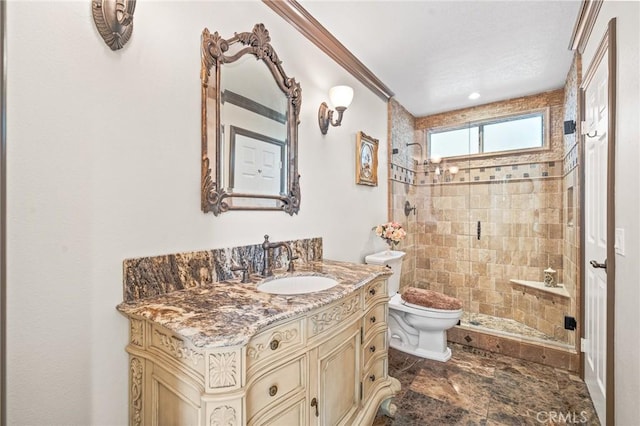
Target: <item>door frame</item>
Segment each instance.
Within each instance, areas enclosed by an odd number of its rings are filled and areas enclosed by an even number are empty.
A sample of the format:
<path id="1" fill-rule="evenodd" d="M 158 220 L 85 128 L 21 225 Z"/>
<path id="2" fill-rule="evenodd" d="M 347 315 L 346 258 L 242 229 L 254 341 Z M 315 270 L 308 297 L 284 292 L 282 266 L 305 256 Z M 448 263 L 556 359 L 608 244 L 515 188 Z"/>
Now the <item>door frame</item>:
<path id="1" fill-rule="evenodd" d="M 606 425 L 614 425 L 615 419 L 614 356 L 615 284 L 615 251 L 614 247 L 615 235 L 615 149 L 616 115 L 616 18 L 609 20 L 607 29 L 589 66 L 580 85 L 580 109 L 581 117 L 585 117 L 585 103 L 584 88 L 594 76 L 598 64 L 602 61 L 604 54 L 608 52 L 608 109 L 607 188 L 607 278 L 606 351 L 607 355 L 606 364 L 606 382 L 605 386 L 606 398 Z M 580 234 L 581 256 L 581 267 L 584 272 L 588 266 L 588 262 L 585 256 L 585 175 L 585 135 L 581 135 L 580 142 L 580 159 L 581 169 L 580 173 L 581 187 L 581 230 Z M 582 307 L 580 317 L 580 324 L 585 324 L 585 273 L 580 273 L 580 301 Z M 585 358 L 581 350 L 580 355 L 580 369 L 581 377 L 585 377 Z M 581 337 L 584 338 L 585 327 L 581 327 Z"/>
<path id="2" fill-rule="evenodd" d="M 6 296 L 7 292 L 6 269 L 6 170 L 7 163 L 6 156 L 7 151 L 6 134 L 6 91 L 7 85 L 6 81 L 7 69 L 6 28 L 6 2 L 0 0 L 0 425 L 7 425 L 6 402 L 6 320 Z"/>

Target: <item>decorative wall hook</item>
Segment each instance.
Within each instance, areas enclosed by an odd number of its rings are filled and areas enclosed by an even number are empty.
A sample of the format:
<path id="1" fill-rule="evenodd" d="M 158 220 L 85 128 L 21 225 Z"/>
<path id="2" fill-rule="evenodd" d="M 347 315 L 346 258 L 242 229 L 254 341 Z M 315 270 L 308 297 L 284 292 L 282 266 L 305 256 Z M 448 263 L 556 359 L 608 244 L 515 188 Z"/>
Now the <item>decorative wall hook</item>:
<path id="1" fill-rule="evenodd" d="M 98 31 L 108 46 L 114 51 L 122 48 L 128 41 L 131 36 L 133 29 L 133 15 L 135 10 L 136 0 L 92 0 L 92 14 Z"/>

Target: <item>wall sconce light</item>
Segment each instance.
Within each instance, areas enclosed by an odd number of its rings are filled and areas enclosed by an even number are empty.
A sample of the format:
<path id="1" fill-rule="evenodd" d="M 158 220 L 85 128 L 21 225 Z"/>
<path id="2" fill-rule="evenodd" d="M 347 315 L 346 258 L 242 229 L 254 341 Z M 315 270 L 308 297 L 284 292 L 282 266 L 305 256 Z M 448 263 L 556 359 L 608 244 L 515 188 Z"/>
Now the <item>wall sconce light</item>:
<path id="1" fill-rule="evenodd" d="M 436 166 L 434 172 L 436 176 L 438 176 L 442 173 L 441 172 L 439 164 L 441 163 L 442 159 L 441 157 L 433 156 L 435 157 L 431 157 L 428 161 L 435 165 Z M 425 175 L 427 171 L 425 167 Z"/>
<path id="2" fill-rule="evenodd" d="M 330 124 L 335 127 L 340 126 L 344 112 L 352 101 L 354 92 L 352 88 L 348 86 L 334 86 L 329 91 L 329 97 L 331 102 L 338 114 L 337 118 L 334 122 L 333 117 L 334 111 L 329 109 L 328 105 L 324 101 L 320 106 L 318 114 L 318 120 L 320 129 L 322 134 L 327 134 L 328 129 Z"/>
<path id="3" fill-rule="evenodd" d="M 576 123 L 574 120 L 570 120 L 568 121 L 564 121 L 564 134 L 567 135 L 575 133 L 576 129 Z"/>
<path id="4" fill-rule="evenodd" d="M 122 48 L 130 38 L 133 30 L 133 17 L 137 0 L 92 0 L 92 12 L 96 28 L 107 45 L 114 51 Z"/>

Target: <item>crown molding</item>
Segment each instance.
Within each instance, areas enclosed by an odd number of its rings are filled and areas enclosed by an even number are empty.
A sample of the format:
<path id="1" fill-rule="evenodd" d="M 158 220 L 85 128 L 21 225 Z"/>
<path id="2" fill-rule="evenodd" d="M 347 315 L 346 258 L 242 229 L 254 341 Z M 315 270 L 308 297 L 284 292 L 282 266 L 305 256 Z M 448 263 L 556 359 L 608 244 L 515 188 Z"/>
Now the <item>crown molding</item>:
<path id="1" fill-rule="evenodd" d="M 581 54 L 583 53 L 587 42 L 595 24 L 599 11 L 603 3 L 603 0 L 583 0 L 574 27 L 570 41 L 569 50 L 576 50 Z"/>
<path id="2" fill-rule="evenodd" d="M 305 9 L 296 0 L 261 0 L 265 4 L 295 28 L 364 85 L 387 102 L 395 94 L 381 81 L 339 41 L 325 28 Z"/>

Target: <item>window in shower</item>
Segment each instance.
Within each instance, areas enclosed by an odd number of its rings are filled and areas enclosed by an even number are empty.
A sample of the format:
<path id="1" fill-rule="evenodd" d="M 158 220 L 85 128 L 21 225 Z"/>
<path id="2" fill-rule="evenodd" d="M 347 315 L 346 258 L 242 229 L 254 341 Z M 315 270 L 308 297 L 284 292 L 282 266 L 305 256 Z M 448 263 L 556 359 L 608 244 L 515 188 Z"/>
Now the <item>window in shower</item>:
<path id="1" fill-rule="evenodd" d="M 450 157 L 537 149 L 545 147 L 545 114 L 542 110 L 534 113 L 472 123 L 463 127 L 450 128 L 442 130 L 433 130 L 428 132 L 429 157 Z"/>
<path id="2" fill-rule="evenodd" d="M 479 145 L 470 143 L 471 140 L 477 140 L 479 135 L 479 126 L 472 126 L 470 127 L 461 128 L 439 132 L 432 132 L 429 134 L 430 142 L 430 157 L 441 157 L 439 158 L 460 156 L 479 153 Z"/>

